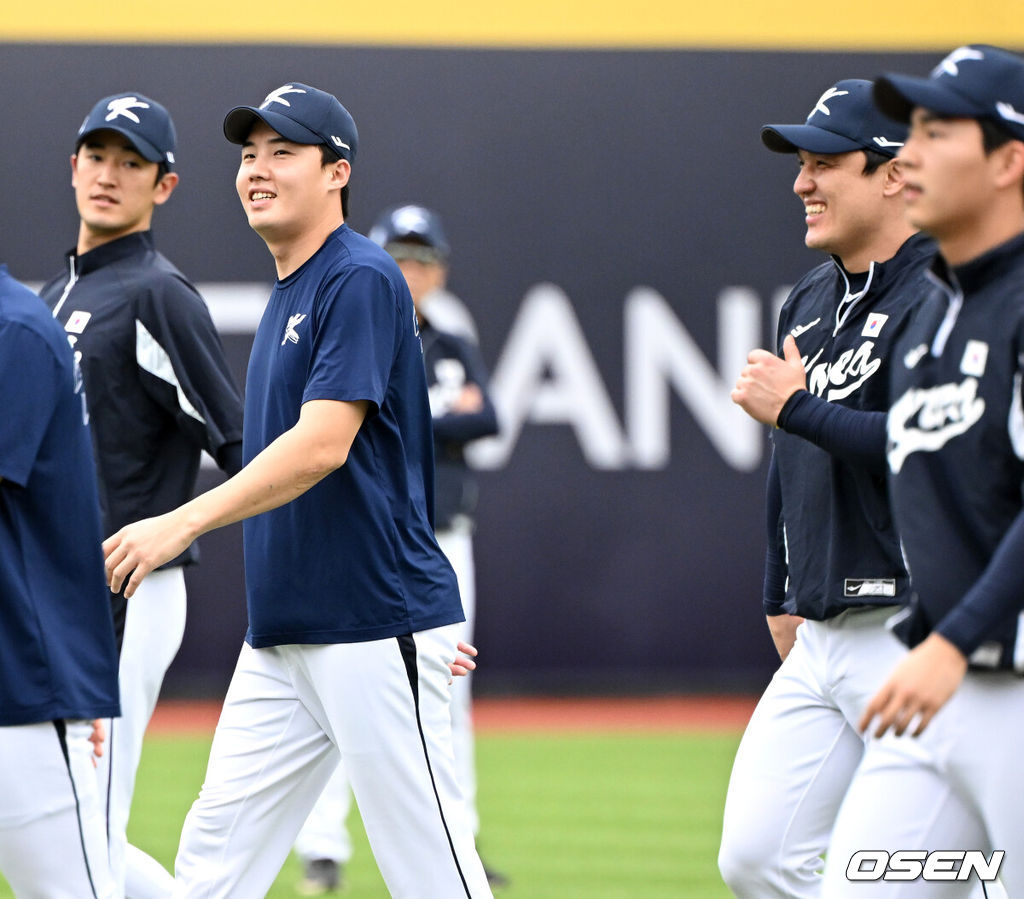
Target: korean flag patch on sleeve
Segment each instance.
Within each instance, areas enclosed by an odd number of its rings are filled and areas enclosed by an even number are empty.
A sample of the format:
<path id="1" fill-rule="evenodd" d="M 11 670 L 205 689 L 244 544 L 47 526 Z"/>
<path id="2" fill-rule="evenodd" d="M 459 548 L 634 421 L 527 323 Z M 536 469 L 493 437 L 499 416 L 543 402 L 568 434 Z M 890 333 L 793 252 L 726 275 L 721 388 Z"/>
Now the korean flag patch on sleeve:
<path id="1" fill-rule="evenodd" d="M 869 314 L 861 335 L 869 338 L 877 337 L 889 316 L 885 314 L 873 312 Z"/>

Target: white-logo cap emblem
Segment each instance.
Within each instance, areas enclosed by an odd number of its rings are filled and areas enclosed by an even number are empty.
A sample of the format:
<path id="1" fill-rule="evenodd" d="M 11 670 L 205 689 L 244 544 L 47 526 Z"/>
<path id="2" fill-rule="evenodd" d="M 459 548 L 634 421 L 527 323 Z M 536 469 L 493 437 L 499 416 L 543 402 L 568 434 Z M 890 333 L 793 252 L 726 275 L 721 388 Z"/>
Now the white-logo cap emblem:
<path id="1" fill-rule="evenodd" d="M 141 119 L 131 110 L 140 109 L 150 109 L 149 104 L 139 100 L 133 96 L 125 97 L 117 98 L 109 102 L 107 106 L 108 113 L 105 117 L 105 121 L 111 121 L 122 115 L 139 125 Z"/>
<path id="2" fill-rule="evenodd" d="M 260 105 L 259 109 L 265 109 L 273 102 L 279 103 L 287 107 L 291 106 L 290 102 L 283 97 L 287 94 L 306 94 L 305 90 L 293 86 L 289 84 L 276 89 L 269 94 Z"/>

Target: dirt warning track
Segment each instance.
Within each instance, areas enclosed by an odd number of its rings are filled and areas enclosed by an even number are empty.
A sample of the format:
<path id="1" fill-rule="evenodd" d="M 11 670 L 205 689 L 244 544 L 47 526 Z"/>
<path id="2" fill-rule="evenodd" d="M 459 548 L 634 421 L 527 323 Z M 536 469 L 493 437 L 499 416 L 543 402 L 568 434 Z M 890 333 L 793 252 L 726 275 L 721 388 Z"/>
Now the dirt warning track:
<path id="1" fill-rule="evenodd" d="M 712 732 L 739 732 L 746 724 L 757 700 L 753 697 L 729 695 L 682 695 L 678 696 L 600 698 L 596 697 L 485 697 L 474 700 L 474 722 L 478 732 L 554 731 L 633 731 L 654 732 L 677 731 Z M 213 733 L 222 704 L 218 701 L 167 700 L 159 703 L 150 724 L 150 733 Z"/>

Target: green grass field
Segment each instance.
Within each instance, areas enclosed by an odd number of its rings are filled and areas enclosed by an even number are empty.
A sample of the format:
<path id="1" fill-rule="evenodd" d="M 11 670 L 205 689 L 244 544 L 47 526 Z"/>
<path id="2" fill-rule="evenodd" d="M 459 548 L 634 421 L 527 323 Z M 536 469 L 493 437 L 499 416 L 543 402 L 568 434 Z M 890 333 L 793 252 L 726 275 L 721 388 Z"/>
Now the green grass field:
<path id="1" fill-rule="evenodd" d="M 499 899 L 637 899 L 711 899 L 730 895 L 719 878 L 715 861 L 728 776 L 739 735 L 641 734 L 551 734 L 481 735 L 477 739 L 482 827 L 480 849 L 487 862 L 508 875 L 512 883 L 497 893 Z M 140 770 L 129 836 L 134 843 L 171 867 L 183 818 L 202 781 L 209 740 L 167 736 L 148 737 Z M 349 821 L 356 849 L 347 873 L 343 899 L 385 899 L 388 895 L 374 864 L 356 812 Z M 301 869 L 292 856 L 268 896 L 293 897 Z M 0 898 L 13 895 L 6 884 L 0 883 Z"/>

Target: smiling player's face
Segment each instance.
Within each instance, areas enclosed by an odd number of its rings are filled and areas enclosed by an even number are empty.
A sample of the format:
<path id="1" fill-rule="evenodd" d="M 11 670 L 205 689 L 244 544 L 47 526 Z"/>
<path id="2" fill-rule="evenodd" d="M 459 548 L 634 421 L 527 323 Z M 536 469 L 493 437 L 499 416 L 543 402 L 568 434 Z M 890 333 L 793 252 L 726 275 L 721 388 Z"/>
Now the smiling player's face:
<path id="1" fill-rule="evenodd" d="M 294 143 L 284 138 L 261 121 L 257 121 L 241 150 L 241 161 L 236 177 L 236 189 L 251 227 L 266 240 L 278 242 L 301 237 L 327 219 L 340 214 L 340 185 L 336 173 L 338 165 L 323 165 L 319 146 Z M 348 163 L 343 161 L 341 166 L 347 182 Z"/>
<path id="2" fill-rule="evenodd" d="M 836 154 L 816 154 L 799 149 L 798 156 L 800 170 L 792 188 L 804 205 L 806 229 L 805 243 L 808 247 L 839 256 L 850 271 L 866 270 L 870 257 L 869 247 L 872 243 L 883 206 L 884 165 L 871 174 L 864 174 L 865 154 L 859 151 Z"/>

